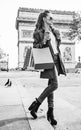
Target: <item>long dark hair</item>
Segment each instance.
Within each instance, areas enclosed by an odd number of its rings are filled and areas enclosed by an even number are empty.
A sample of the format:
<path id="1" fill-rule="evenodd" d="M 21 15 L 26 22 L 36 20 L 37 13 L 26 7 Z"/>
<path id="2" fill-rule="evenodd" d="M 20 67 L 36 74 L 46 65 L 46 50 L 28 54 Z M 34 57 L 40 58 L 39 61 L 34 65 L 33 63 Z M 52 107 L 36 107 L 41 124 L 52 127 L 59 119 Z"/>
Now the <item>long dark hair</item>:
<path id="1" fill-rule="evenodd" d="M 38 21 L 37 19 L 36 29 L 42 29 L 44 27 L 44 23 L 43 18 L 47 16 L 48 13 L 51 13 L 47 10 L 43 11 L 45 12 L 39 14 Z"/>

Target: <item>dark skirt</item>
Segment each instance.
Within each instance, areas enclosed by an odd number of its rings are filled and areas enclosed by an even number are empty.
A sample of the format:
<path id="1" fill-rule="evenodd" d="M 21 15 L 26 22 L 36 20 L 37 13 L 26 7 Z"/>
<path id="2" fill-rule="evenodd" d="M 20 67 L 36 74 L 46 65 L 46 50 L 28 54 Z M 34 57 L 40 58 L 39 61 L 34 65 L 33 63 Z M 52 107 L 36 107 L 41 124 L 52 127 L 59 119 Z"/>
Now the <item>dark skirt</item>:
<path id="1" fill-rule="evenodd" d="M 40 78 L 53 79 L 56 74 L 56 72 L 55 67 L 56 67 L 58 75 L 62 74 L 65 75 L 66 75 L 66 73 L 65 68 L 59 55 L 58 53 L 58 55 L 54 55 L 53 59 L 54 57 L 54 65 L 52 69 L 45 69 L 42 73 L 41 71 Z"/>

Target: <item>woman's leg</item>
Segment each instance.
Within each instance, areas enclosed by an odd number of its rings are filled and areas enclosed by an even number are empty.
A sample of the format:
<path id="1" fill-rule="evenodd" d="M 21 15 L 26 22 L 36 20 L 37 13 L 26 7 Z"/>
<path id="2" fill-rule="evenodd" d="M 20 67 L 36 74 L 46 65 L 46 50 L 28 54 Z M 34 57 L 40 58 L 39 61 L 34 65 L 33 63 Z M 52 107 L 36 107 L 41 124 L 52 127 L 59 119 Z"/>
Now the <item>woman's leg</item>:
<path id="1" fill-rule="evenodd" d="M 37 117 L 36 113 L 39 107 L 43 101 L 46 97 L 49 97 L 49 104 L 50 102 L 52 106 L 53 104 L 53 97 L 52 96 L 54 95 L 50 94 L 57 89 L 58 85 L 57 81 L 57 77 L 53 79 L 51 79 L 49 80 L 50 84 L 49 82 L 48 86 L 36 100 L 36 101 L 33 102 L 28 109 L 32 112 L 30 112 L 31 114 L 34 118 L 35 120 Z"/>
<path id="2" fill-rule="evenodd" d="M 54 93 L 52 91 L 52 94 L 51 92 L 47 98 L 48 106 L 48 110 L 49 108 L 50 107 L 54 108 Z"/>
<path id="3" fill-rule="evenodd" d="M 56 74 L 55 72 L 54 77 L 53 79 L 49 79 L 48 87 L 46 88 L 45 89 L 38 98 L 38 100 L 41 104 L 46 97 L 47 97 L 54 91 L 58 88 L 58 83 Z M 53 96 L 52 94 L 51 96 Z M 51 99 L 53 99 L 52 97 Z"/>
<path id="4" fill-rule="evenodd" d="M 52 125 L 57 125 L 57 122 L 54 118 L 54 93 L 52 91 L 52 94 L 51 92 L 47 98 L 48 105 L 47 118 L 47 119 L 50 123 Z M 49 79 L 48 86 L 50 84 L 50 80 Z"/>
<path id="5" fill-rule="evenodd" d="M 47 118 L 47 119 L 50 123 L 52 125 L 57 125 L 57 122 L 54 117 L 54 93 L 52 91 L 52 94 L 51 92 L 47 98 L 48 105 Z"/>
<path id="6" fill-rule="evenodd" d="M 54 74 L 54 78 L 53 79 L 49 79 L 49 83 L 48 86 L 41 94 L 36 100 L 36 101 L 33 102 L 28 109 L 32 112 L 30 112 L 31 114 L 34 118 L 35 120 L 37 117 L 36 113 L 39 107 L 46 97 L 47 97 L 54 91 L 58 88 L 58 84 L 57 80 L 56 71 Z M 53 99 L 52 97 L 51 99 Z"/>
<path id="7" fill-rule="evenodd" d="M 47 97 L 48 107 L 48 108 L 51 107 L 53 108 L 54 106 L 54 96 L 52 91 Z M 51 83 L 51 80 L 49 78 L 48 85 L 52 84 Z"/>

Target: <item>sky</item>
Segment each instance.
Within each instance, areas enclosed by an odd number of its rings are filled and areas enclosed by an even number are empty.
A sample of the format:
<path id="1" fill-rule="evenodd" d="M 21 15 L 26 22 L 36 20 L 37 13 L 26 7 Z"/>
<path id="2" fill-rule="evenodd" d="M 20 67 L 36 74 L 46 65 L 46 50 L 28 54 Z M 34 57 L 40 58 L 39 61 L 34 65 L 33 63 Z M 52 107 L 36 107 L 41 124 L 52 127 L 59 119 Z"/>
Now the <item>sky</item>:
<path id="1" fill-rule="evenodd" d="M 0 48 L 2 48 L 4 52 L 7 52 L 5 53 L 9 54 L 9 68 L 14 68 L 18 66 L 18 49 L 17 45 L 18 41 L 17 31 L 15 27 L 16 20 L 17 14 L 17 10 L 18 12 L 19 7 L 32 8 L 43 9 L 60 10 L 65 11 L 63 10 L 68 11 L 81 11 L 81 0 L 0 0 Z M 75 51 L 76 53 L 76 61 L 79 54 L 81 57 L 81 44 L 77 44 L 76 47 Z"/>

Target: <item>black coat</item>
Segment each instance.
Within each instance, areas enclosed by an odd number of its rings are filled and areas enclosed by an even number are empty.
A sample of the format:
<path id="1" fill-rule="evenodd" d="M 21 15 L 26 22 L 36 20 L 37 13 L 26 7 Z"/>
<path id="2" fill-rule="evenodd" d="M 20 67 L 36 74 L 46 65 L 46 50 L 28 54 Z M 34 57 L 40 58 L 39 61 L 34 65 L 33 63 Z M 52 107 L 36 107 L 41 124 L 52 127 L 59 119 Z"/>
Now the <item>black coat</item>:
<path id="1" fill-rule="evenodd" d="M 57 48 L 59 53 L 58 56 L 58 62 L 56 63 L 54 63 L 54 65 L 52 69 L 45 69 L 42 73 L 41 71 L 41 76 L 39 77 L 43 78 L 47 78 L 50 79 L 54 78 L 55 69 L 55 65 L 56 66 L 58 74 L 59 76 L 61 74 L 66 75 L 64 64 L 63 64 L 60 51 L 59 47 L 61 42 L 60 38 L 60 34 L 59 31 L 56 30 L 51 28 L 51 30 L 56 39 L 57 43 Z M 33 37 L 34 37 L 33 47 L 36 48 L 40 48 L 49 47 L 52 55 L 53 61 L 54 59 L 54 54 L 51 44 L 50 40 L 47 40 L 45 45 L 43 41 L 44 41 L 44 31 L 45 33 L 44 29 L 39 29 L 41 30 L 35 30 Z"/>

